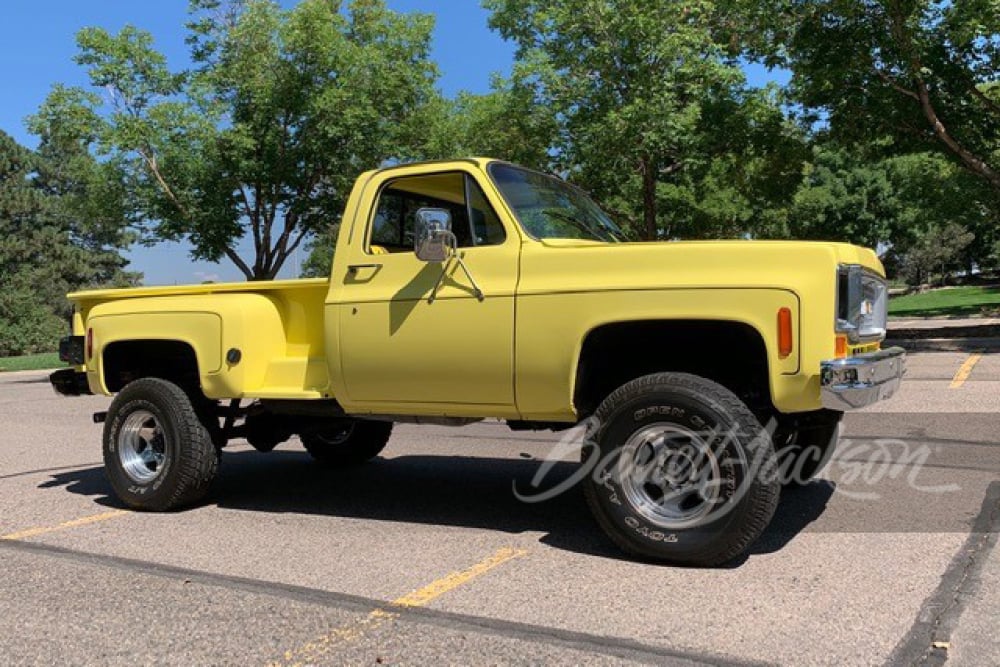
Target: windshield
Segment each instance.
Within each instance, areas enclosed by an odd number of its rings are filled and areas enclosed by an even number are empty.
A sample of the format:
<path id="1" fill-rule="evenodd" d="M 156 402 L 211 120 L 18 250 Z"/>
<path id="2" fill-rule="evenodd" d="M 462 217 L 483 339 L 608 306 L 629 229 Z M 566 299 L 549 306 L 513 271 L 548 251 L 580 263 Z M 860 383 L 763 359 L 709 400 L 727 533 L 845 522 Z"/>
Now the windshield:
<path id="1" fill-rule="evenodd" d="M 525 230 L 533 237 L 539 239 L 572 239 L 608 242 L 617 242 L 625 239 L 625 235 L 606 214 L 581 190 L 553 177 L 503 163 L 494 163 L 489 166 L 489 171 L 497 187 Z"/>

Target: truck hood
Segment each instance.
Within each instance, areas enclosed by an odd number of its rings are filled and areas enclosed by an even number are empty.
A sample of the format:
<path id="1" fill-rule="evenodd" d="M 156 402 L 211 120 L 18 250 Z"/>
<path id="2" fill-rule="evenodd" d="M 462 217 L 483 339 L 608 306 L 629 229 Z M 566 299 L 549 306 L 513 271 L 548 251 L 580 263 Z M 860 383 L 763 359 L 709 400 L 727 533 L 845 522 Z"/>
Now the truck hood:
<path id="1" fill-rule="evenodd" d="M 697 288 L 777 288 L 796 292 L 812 289 L 832 292 L 838 264 L 857 264 L 884 276 L 883 266 L 873 250 L 844 243 L 784 241 L 710 241 L 611 243 L 568 240 L 545 240 L 538 242 L 528 242 L 522 248 L 522 270 L 519 294 L 574 291 Z"/>
<path id="2" fill-rule="evenodd" d="M 868 248 L 841 242 L 803 241 L 712 240 L 611 243 L 583 240 L 561 239 L 542 239 L 541 244 L 547 248 L 558 249 L 587 248 L 592 249 L 599 248 L 604 252 L 615 252 L 623 255 L 673 257 L 683 253 L 693 253 L 702 257 L 714 255 L 720 258 L 729 257 L 734 253 L 750 257 L 772 255 L 809 254 L 833 255 L 838 263 L 862 265 L 884 277 L 884 267 L 875 252 Z"/>

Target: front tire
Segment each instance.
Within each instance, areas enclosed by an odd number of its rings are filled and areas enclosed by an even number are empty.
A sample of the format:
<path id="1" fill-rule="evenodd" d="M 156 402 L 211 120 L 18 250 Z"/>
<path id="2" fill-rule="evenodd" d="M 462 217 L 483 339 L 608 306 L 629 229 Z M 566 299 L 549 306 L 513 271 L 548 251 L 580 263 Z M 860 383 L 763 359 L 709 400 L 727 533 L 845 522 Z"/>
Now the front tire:
<path id="1" fill-rule="evenodd" d="M 771 439 L 747 407 L 731 391 L 705 378 L 681 373 L 657 373 L 631 381 L 612 393 L 597 409 L 583 449 L 584 463 L 595 467 L 584 483 L 585 497 L 599 525 L 617 545 L 630 554 L 658 562 L 710 567 L 722 564 L 743 553 L 761 534 L 775 513 L 780 491 Z"/>
<path id="2" fill-rule="evenodd" d="M 384 449 L 391 435 L 393 424 L 389 422 L 362 420 L 343 420 L 320 431 L 313 431 L 300 434 L 300 440 L 307 451 L 317 462 L 330 467 L 341 467 L 360 464 L 375 457 Z"/>
<path id="3" fill-rule="evenodd" d="M 139 510 L 166 511 L 194 504 L 205 497 L 218 470 L 219 454 L 188 395 L 176 384 L 157 378 L 143 378 L 127 384 L 117 395 L 110 406 L 103 434 L 103 455 L 106 474 L 117 496 L 130 508 Z"/>

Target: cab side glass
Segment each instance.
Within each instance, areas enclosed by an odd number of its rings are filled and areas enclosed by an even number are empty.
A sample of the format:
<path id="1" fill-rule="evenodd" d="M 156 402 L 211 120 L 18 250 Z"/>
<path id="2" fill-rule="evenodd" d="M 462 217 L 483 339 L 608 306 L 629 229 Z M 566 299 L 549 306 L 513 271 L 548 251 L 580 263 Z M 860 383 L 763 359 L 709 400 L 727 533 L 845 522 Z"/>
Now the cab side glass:
<path id="1" fill-rule="evenodd" d="M 502 244 L 506 238 L 504 227 L 480 187 L 472 177 L 459 171 L 394 179 L 385 185 L 379 195 L 371 226 L 368 250 L 371 254 L 413 252 L 417 241 L 417 214 L 422 208 L 446 211 L 451 217 L 451 228 L 459 248 Z"/>
<path id="2" fill-rule="evenodd" d="M 506 232 L 498 217 L 487 200 L 485 195 L 477 182 L 469 176 L 465 176 L 469 183 L 468 191 L 469 195 L 469 209 L 472 217 L 471 224 L 473 238 L 476 246 L 503 244 L 506 239 Z"/>

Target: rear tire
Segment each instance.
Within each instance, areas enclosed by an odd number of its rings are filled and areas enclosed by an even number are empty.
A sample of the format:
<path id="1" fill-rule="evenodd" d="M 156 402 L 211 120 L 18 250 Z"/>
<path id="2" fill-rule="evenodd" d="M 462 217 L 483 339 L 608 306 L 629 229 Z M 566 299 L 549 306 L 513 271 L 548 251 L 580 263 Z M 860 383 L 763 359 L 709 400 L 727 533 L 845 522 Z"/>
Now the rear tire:
<path id="1" fill-rule="evenodd" d="M 166 511 L 197 503 L 206 496 L 218 469 L 219 455 L 209 432 L 203 424 L 189 396 L 176 384 L 157 378 L 143 378 L 127 384 L 117 395 L 110 406 L 103 433 L 103 455 L 106 474 L 117 496 L 130 508 L 139 510 Z"/>
<path id="2" fill-rule="evenodd" d="M 657 373 L 631 381 L 612 393 L 598 408 L 583 448 L 584 463 L 595 467 L 584 479 L 585 496 L 598 523 L 613 541 L 626 552 L 652 561 L 710 567 L 722 564 L 742 554 L 760 535 L 773 517 L 780 493 L 771 439 L 747 407 L 731 391 L 705 378 L 681 373 Z"/>
<path id="3" fill-rule="evenodd" d="M 391 435 L 393 424 L 389 422 L 362 420 L 344 420 L 336 425 L 321 431 L 313 431 L 300 434 L 300 439 L 307 452 L 318 462 L 326 466 L 340 467 L 360 464 L 375 457 L 384 449 Z"/>

